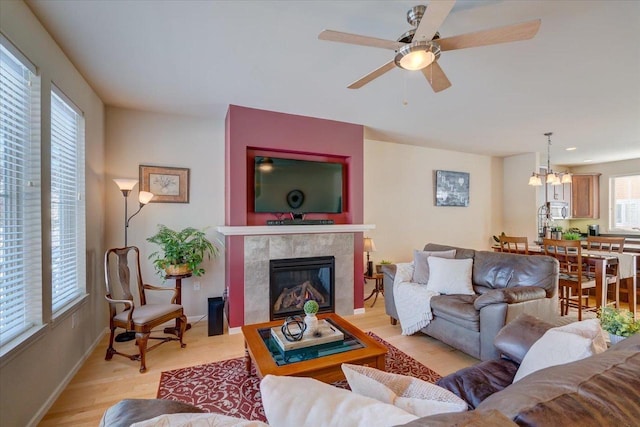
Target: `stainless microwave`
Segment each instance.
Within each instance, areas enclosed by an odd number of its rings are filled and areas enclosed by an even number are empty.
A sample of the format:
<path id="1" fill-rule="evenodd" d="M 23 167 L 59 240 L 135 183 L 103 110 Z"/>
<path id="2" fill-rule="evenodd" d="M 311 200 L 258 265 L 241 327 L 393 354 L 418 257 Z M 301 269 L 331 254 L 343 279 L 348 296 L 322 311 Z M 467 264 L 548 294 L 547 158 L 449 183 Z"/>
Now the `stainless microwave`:
<path id="1" fill-rule="evenodd" d="M 567 219 L 570 217 L 569 206 L 568 202 L 549 202 L 550 215 L 552 219 L 556 220 Z"/>

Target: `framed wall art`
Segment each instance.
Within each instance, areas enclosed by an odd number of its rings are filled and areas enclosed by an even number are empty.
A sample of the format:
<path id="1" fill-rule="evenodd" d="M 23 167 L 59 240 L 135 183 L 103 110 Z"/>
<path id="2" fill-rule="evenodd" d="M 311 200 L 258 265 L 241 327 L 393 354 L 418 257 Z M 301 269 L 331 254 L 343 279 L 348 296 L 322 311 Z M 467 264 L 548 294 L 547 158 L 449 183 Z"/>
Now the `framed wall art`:
<path id="1" fill-rule="evenodd" d="M 460 206 L 465 207 L 469 205 L 469 191 L 470 173 L 462 172 L 435 170 L 435 206 Z"/>
<path id="2" fill-rule="evenodd" d="M 166 167 L 144 165 L 140 165 L 139 170 L 139 188 L 143 191 L 148 191 L 154 194 L 154 198 L 150 201 L 153 203 L 189 203 L 189 179 L 190 171 L 188 168 Z"/>

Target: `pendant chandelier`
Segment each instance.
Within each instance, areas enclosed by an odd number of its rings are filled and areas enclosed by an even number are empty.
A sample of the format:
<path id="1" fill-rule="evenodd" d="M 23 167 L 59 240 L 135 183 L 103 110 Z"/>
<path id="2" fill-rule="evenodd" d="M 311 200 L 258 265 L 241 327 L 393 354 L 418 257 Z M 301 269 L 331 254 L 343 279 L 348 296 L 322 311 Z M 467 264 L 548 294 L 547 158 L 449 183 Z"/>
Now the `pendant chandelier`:
<path id="1" fill-rule="evenodd" d="M 554 172 L 551 168 L 550 152 L 551 146 L 551 139 L 552 131 L 544 134 L 548 139 L 547 162 L 547 169 L 546 174 L 541 174 L 534 171 L 529 179 L 528 185 L 533 186 L 542 186 L 542 179 L 544 178 L 546 184 L 557 185 L 568 183 L 572 183 L 571 173 L 567 172 L 563 173 L 558 173 Z"/>

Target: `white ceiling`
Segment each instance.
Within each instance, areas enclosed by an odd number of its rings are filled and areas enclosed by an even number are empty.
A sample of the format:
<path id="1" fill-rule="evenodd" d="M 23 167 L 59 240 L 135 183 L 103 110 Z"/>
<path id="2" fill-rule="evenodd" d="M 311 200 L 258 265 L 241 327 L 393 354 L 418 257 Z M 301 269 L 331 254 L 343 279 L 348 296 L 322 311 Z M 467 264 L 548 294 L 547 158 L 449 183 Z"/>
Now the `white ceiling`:
<path id="1" fill-rule="evenodd" d="M 442 53 L 439 63 L 452 83 L 452 87 L 436 95 L 420 73 L 395 69 L 356 91 L 345 86 L 391 59 L 393 51 L 317 40 L 318 35 L 324 28 L 394 40 L 411 27 L 405 20 L 406 12 L 419 1 L 188 1 L 26 0 L 28 5 L 107 105 L 153 111 L 223 118 L 230 104 L 363 124 L 368 138 L 460 151 L 502 156 L 535 151 L 546 152 L 545 132 L 553 131 L 552 161 L 557 164 L 577 165 L 588 159 L 604 162 L 640 157 L 640 1 L 459 1 L 439 31 L 445 37 L 541 18 L 541 29 L 533 40 Z M 569 153 L 563 149 L 573 146 L 578 149 Z"/>

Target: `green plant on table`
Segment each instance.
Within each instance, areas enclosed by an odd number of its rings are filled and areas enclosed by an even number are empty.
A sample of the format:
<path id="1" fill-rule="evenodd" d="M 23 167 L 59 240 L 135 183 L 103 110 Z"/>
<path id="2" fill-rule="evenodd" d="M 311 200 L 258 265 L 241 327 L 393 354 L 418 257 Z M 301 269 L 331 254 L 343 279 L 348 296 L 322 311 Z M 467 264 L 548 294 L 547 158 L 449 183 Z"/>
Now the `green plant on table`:
<path id="1" fill-rule="evenodd" d="M 380 261 L 380 265 L 387 265 L 392 264 L 392 261 L 386 260 L 385 261 L 384 259 Z"/>
<path id="2" fill-rule="evenodd" d="M 580 240 L 581 236 L 579 233 L 576 233 L 568 232 L 563 234 L 563 239 L 566 240 Z"/>
<path id="3" fill-rule="evenodd" d="M 611 334 L 626 337 L 628 337 L 640 331 L 640 320 L 635 320 L 635 319 L 632 313 L 626 310 L 622 310 L 609 307 L 605 307 L 598 310 L 598 318 L 600 319 L 601 327 L 607 332 Z"/>
<path id="4" fill-rule="evenodd" d="M 158 232 L 146 240 L 160 246 L 160 250 L 153 252 L 148 258 L 153 260 L 154 267 L 159 275 L 168 267 L 172 265 L 181 265 L 186 264 L 194 276 L 202 276 L 206 271 L 200 265 L 204 261 L 205 255 L 208 259 L 215 258 L 219 253 L 219 249 L 208 240 L 204 231 L 196 229 L 192 227 L 188 227 L 180 231 L 176 231 L 160 224 Z"/>
<path id="5" fill-rule="evenodd" d="M 307 301 L 306 301 L 303 307 L 305 314 L 310 315 L 315 315 L 319 310 L 319 304 L 314 300 L 309 300 Z"/>

